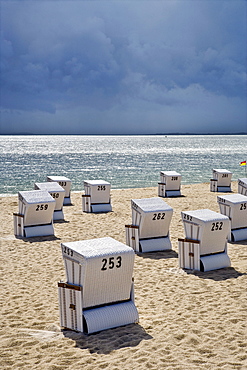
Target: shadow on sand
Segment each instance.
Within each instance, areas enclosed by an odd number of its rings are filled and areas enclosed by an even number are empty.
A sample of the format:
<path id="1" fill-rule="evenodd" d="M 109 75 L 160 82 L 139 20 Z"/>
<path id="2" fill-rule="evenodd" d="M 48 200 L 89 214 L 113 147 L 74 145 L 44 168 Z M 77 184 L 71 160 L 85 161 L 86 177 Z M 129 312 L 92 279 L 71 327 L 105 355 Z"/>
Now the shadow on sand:
<path id="1" fill-rule="evenodd" d="M 228 268 L 223 268 L 221 269 L 204 272 L 202 272 L 194 270 L 183 270 L 188 274 L 192 274 L 199 277 L 200 278 L 205 279 L 209 279 L 217 281 L 221 281 L 235 278 L 235 279 L 240 277 L 241 276 L 246 275 L 246 273 L 243 273 L 239 272 L 232 267 L 226 267 Z"/>
<path id="2" fill-rule="evenodd" d="M 45 236 L 29 237 L 30 238 L 16 236 L 16 239 L 23 240 L 25 242 L 33 243 L 42 242 L 50 241 L 61 240 L 61 238 L 59 238 L 53 235 L 49 236 Z"/>
<path id="3" fill-rule="evenodd" d="M 106 330 L 96 333 L 88 335 L 72 331 L 63 330 L 63 335 L 67 338 L 69 338 L 75 341 L 77 347 L 81 349 L 88 349 L 89 353 L 108 354 L 114 350 L 116 350 L 127 347 L 134 347 L 138 345 L 141 341 L 145 340 L 149 340 L 153 338 L 151 335 L 147 334 L 143 328 L 138 324 L 132 324 L 124 326 Z"/>
<path id="4" fill-rule="evenodd" d="M 168 250 L 166 251 L 158 251 L 142 253 L 136 253 L 139 257 L 152 259 L 157 260 L 161 259 L 178 258 L 178 253 L 173 250 Z"/>

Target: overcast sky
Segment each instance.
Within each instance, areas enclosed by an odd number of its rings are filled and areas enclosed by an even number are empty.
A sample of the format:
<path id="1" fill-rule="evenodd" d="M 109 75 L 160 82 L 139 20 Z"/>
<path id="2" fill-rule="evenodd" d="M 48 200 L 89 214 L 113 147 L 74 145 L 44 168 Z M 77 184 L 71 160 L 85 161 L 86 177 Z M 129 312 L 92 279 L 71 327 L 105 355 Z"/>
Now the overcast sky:
<path id="1" fill-rule="evenodd" d="M 243 0 L 162 0 L 99 1 L 69 0 L 1 1 L 1 85 L 1 114 L 0 133 L 19 133 L 24 132 L 40 134 L 146 134 L 178 132 L 183 133 L 221 133 L 247 132 L 246 72 L 247 52 L 247 2 Z"/>

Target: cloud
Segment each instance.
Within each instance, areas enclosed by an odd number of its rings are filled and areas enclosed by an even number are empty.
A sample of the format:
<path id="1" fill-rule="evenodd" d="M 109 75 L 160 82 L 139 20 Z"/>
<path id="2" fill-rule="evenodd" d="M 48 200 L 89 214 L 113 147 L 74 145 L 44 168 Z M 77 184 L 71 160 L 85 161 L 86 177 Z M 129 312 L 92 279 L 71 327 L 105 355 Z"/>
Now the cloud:
<path id="1" fill-rule="evenodd" d="M 164 122 L 172 122 L 173 128 L 179 131 L 202 130 L 213 130 L 218 121 L 218 131 L 234 124 L 234 129 L 241 131 L 247 130 L 246 119 L 246 4 L 244 0 L 214 2 L 210 1 L 177 0 L 171 1 L 90 1 L 20 1 L 2 2 L 1 25 L 1 132 L 7 131 L 12 123 L 12 129 L 20 131 L 20 122 L 23 129 L 40 133 L 40 122 L 45 119 L 49 124 L 43 124 L 41 129 L 54 131 L 60 121 L 64 131 L 88 132 L 88 121 L 93 132 L 111 133 L 170 130 L 170 126 L 164 126 Z"/>

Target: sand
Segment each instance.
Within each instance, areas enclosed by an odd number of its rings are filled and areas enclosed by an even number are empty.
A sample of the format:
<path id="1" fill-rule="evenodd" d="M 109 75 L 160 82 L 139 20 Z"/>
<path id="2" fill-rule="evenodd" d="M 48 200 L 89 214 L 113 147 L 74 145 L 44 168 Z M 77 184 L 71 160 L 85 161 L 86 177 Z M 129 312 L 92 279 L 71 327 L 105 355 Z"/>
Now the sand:
<path id="1" fill-rule="evenodd" d="M 135 285 L 135 302 L 138 309 L 140 319 L 139 324 L 133 324 L 90 335 L 61 330 L 59 323 L 59 313 L 57 287 L 57 281 L 66 280 L 60 246 L 61 242 L 89 239 L 109 236 L 125 243 L 125 224 L 131 223 L 130 199 L 157 196 L 157 188 L 111 190 L 113 212 L 106 214 L 86 214 L 82 212 L 81 193 L 72 193 L 72 206 L 64 207 L 65 222 L 54 224 L 55 237 L 16 239 L 13 233 L 13 212 L 17 212 L 18 208 L 17 196 L 0 198 L 2 231 L 0 236 L 1 250 L 1 306 L 0 365 L 1 369 L 81 369 L 85 370 L 94 369 L 172 369 L 247 369 L 247 241 L 227 244 L 232 267 L 208 272 L 184 271 L 178 267 L 178 246 L 177 239 L 185 236 L 180 211 L 208 208 L 218 212 L 217 194 L 209 191 L 209 183 L 182 186 L 183 197 L 163 199 L 174 209 L 170 230 L 173 251 L 151 253 L 136 255 L 134 271 Z M 232 182 L 232 190 L 237 193 L 237 182 Z"/>

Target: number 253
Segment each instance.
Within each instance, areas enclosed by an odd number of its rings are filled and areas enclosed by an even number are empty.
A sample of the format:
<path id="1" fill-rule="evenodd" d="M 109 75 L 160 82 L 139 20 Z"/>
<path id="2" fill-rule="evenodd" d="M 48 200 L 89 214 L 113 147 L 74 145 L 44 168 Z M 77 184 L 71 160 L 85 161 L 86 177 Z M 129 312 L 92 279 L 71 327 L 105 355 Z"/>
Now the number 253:
<path id="1" fill-rule="evenodd" d="M 108 269 L 113 269 L 114 267 L 119 268 L 121 267 L 122 259 L 122 258 L 123 257 L 119 256 L 117 257 L 116 258 L 116 262 L 114 257 L 109 257 L 109 259 L 106 258 L 102 259 L 102 265 L 101 270 L 104 271 Z"/>

